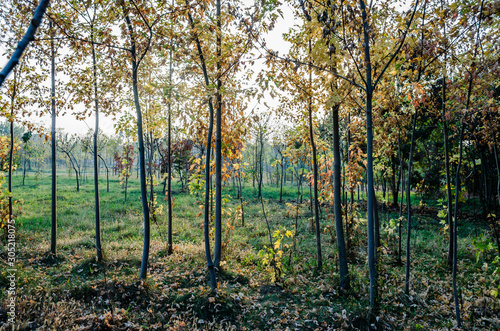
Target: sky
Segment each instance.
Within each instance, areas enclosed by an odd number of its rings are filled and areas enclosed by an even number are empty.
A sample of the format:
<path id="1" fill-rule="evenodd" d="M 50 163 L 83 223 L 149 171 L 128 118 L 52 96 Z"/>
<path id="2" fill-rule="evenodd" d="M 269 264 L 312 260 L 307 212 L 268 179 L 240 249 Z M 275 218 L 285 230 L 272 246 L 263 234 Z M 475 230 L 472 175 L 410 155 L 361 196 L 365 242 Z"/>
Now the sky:
<path id="1" fill-rule="evenodd" d="M 278 51 L 282 54 L 287 53 L 290 47 L 289 43 L 283 40 L 282 36 L 293 24 L 298 23 L 293 19 L 293 11 L 288 3 L 280 5 L 284 16 L 279 18 L 274 29 L 262 37 L 266 42 L 267 47 Z M 95 125 L 95 116 L 93 115 L 83 120 L 77 120 L 69 111 L 63 116 L 58 116 L 56 123 L 56 127 L 68 133 L 84 134 L 93 129 Z M 114 124 L 112 118 L 100 115 L 100 127 L 105 134 L 112 135 L 115 133 Z M 248 110 L 254 109 L 264 111 L 262 105 L 265 101 L 267 105 L 276 106 L 276 102 L 267 94 L 261 102 L 260 106 L 256 100 L 250 100 Z M 30 121 L 49 128 L 51 124 L 51 119 L 49 114 L 42 117 L 30 119 Z M 261 70 L 265 70 L 266 67 L 264 63 L 265 59 L 256 60 L 255 66 L 252 68 L 256 74 Z M 0 54 L 0 63 L 4 66 L 8 59 L 4 56 Z M 0 43 L 0 50 L 3 55 L 3 45 Z M 250 87 L 254 82 L 249 82 Z M 266 51 L 261 50 L 262 54 Z M 74 107 L 78 109 L 78 105 Z"/>

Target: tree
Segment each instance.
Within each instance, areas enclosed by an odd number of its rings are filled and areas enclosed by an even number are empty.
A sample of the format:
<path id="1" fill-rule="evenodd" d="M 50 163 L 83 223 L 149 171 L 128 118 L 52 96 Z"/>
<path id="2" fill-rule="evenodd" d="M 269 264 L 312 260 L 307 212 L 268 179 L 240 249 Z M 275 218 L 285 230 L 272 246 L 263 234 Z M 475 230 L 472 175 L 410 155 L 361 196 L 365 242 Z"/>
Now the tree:
<path id="1" fill-rule="evenodd" d="M 56 152 L 56 103 L 55 71 L 55 60 L 54 35 L 52 27 L 52 22 L 49 22 L 49 29 L 51 36 L 51 41 L 50 45 L 51 51 L 51 113 L 52 120 L 51 127 L 51 150 L 52 180 L 52 187 L 51 212 L 52 210 L 51 219 L 51 254 L 56 255 L 57 220 L 57 175 Z M 77 190 L 79 188 L 77 179 Z"/>
<path id="2" fill-rule="evenodd" d="M 132 86 L 137 119 L 137 131 L 139 150 L 139 161 L 140 173 L 141 193 L 144 221 L 144 243 L 143 252 L 140 275 L 140 279 L 145 279 L 147 276 L 147 270 L 149 257 L 150 235 L 150 213 L 147 196 L 146 177 L 143 125 L 138 86 L 138 71 L 140 65 L 150 48 L 153 36 L 153 32 L 152 28 L 154 23 L 150 24 L 148 19 L 144 16 L 147 8 L 139 8 L 134 0 L 131 0 L 129 6 L 125 6 L 125 1 L 121 1 L 121 5 L 126 24 L 126 33 L 131 47 L 127 50 L 129 54 L 132 68 Z M 140 45 L 138 38 L 144 31 L 145 39 Z M 139 17 L 133 24 L 130 15 L 132 13 Z M 134 26 L 143 30 L 140 34 L 135 32 Z"/>
<path id="3" fill-rule="evenodd" d="M 131 175 L 131 171 L 133 167 L 134 161 L 134 148 L 130 143 L 122 147 L 123 151 L 121 155 L 116 151 L 114 155 L 115 165 L 116 168 L 119 172 L 119 177 L 125 181 L 124 189 L 125 203 L 127 199 L 127 194 L 128 180 Z"/>
<path id="4" fill-rule="evenodd" d="M 359 12 L 356 13 L 353 7 L 349 5 L 338 7 L 341 24 L 348 32 L 358 35 L 360 45 L 356 47 L 352 39 L 337 37 L 347 50 L 356 68 L 359 78 L 364 86 L 359 85 L 347 77 L 341 76 L 334 71 L 332 74 L 342 79 L 349 81 L 363 91 L 365 95 L 366 127 L 367 139 L 367 184 L 368 200 L 367 204 L 368 232 L 368 260 L 370 279 L 370 306 L 375 310 L 377 309 L 378 291 L 376 264 L 375 237 L 374 208 L 375 204 L 374 187 L 373 160 L 373 112 L 373 98 L 375 89 L 390 64 L 398 54 L 402 47 L 409 31 L 418 6 L 419 1 L 417 0 L 414 6 L 410 16 L 403 26 L 404 31 L 400 38 L 395 42 L 396 49 L 388 55 L 384 56 L 389 58 L 384 64 L 377 58 L 378 62 L 372 63 L 372 57 L 370 43 L 375 33 L 374 29 L 369 27 L 376 23 L 372 20 L 378 17 L 375 12 L 370 12 L 371 8 L 367 8 L 364 0 L 359 0 Z M 336 20 L 328 20 L 329 14 L 324 10 L 322 16 L 317 18 L 322 22 L 331 30 L 335 32 L 336 26 L 332 26 Z M 372 71 L 374 64 L 380 65 L 380 69 L 375 76 Z M 362 60 L 364 63 L 363 68 L 364 74 L 358 65 Z M 309 15 L 307 20 L 312 21 Z M 333 13 L 337 10 L 333 7 Z M 356 49 L 356 53 L 352 52 Z"/>
<path id="5" fill-rule="evenodd" d="M 23 145 L 23 181 L 22 185 L 25 186 L 26 169 L 26 165 L 28 158 L 28 154 L 30 149 L 29 140 L 30 142 L 32 136 L 32 132 L 30 131 L 28 131 L 24 133 L 22 137 Z"/>
<path id="6" fill-rule="evenodd" d="M 75 149 L 80 142 L 80 138 L 76 135 L 69 136 L 69 134 L 60 134 L 59 143 L 57 144 L 57 148 L 66 155 L 68 159 L 71 166 L 75 172 L 76 180 L 76 187 L 77 193 L 80 189 L 80 181 L 79 177 L 80 173 L 80 167 L 77 159 L 74 154 Z"/>

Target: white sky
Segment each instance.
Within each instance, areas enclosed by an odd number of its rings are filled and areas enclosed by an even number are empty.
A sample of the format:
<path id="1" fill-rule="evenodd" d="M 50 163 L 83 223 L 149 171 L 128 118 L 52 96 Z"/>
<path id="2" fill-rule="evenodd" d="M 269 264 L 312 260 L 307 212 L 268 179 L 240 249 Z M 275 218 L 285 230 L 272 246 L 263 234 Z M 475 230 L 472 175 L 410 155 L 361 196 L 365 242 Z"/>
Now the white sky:
<path id="1" fill-rule="evenodd" d="M 290 48 L 290 44 L 282 39 L 282 34 L 288 31 L 292 25 L 298 23 L 293 19 L 293 12 L 291 7 L 287 3 L 280 5 L 283 12 L 283 18 L 279 18 L 273 31 L 267 33 L 264 37 L 267 47 L 274 50 L 279 50 L 280 54 L 286 54 Z M 69 133 L 83 134 L 95 127 L 95 116 L 92 115 L 84 120 L 78 120 L 68 110 L 64 116 L 58 116 L 56 123 L 57 128 Z M 100 127 L 104 133 L 110 135 L 115 133 L 114 124 L 112 118 L 100 115 Z M 51 123 L 50 115 L 48 114 L 40 118 L 29 119 L 34 123 L 43 126 L 48 129 Z M 264 59 L 259 59 L 254 65 L 253 69 L 256 75 L 261 70 L 266 70 Z M 250 100 L 248 110 L 255 109 L 265 111 L 263 104 L 258 106 L 257 100 Z M 265 102 L 271 106 L 276 103 L 268 94 L 261 103 Z M 2 67 L 6 64 L 7 60 L 6 56 L 0 55 L 0 63 L 3 63 Z M 3 50 L 4 45 L 0 43 L 0 50 Z M 249 82 L 249 86 L 254 85 L 255 82 Z M 60 74 L 58 79 L 61 79 Z M 262 50 L 261 52 L 266 52 Z"/>
<path id="2" fill-rule="evenodd" d="M 286 54 L 290 47 L 289 43 L 283 40 L 282 35 L 289 30 L 292 25 L 298 23 L 293 19 L 293 12 L 288 3 L 280 5 L 283 12 L 283 18 L 280 17 L 276 23 L 274 30 L 266 34 L 264 37 L 267 47 L 274 50 L 279 50 L 280 54 Z M 95 127 L 95 116 L 92 115 L 84 120 L 77 120 L 75 116 L 68 110 L 64 116 L 58 116 L 56 123 L 57 128 L 69 133 L 83 134 Z M 100 115 L 100 127 L 104 133 L 110 135 L 115 133 L 114 123 L 111 118 Z M 40 117 L 29 119 L 32 122 L 44 127 L 48 130 L 51 124 L 50 114 Z M 262 59 L 255 62 L 253 69 L 256 75 L 261 70 L 267 69 L 264 63 L 265 59 Z M 248 110 L 254 109 L 264 111 L 264 105 L 258 105 L 257 100 L 250 100 Z M 276 103 L 268 94 L 261 103 L 265 102 L 271 106 Z M 0 63 L 2 63 L 2 67 L 6 64 L 8 59 L 4 56 L 0 54 Z M 0 43 L 0 50 L 3 55 L 4 44 Z M 249 82 L 249 86 L 255 85 L 255 82 Z M 58 78 L 61 79 L 61 74 Z"/>

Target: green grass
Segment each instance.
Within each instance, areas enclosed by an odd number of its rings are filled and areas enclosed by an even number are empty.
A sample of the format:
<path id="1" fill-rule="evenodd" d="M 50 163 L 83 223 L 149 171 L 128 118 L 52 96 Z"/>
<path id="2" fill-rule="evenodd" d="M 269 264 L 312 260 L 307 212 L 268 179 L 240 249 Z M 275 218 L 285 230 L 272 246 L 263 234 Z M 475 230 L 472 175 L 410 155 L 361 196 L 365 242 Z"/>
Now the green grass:
<path id="1" fill-rule="evenodd" d="M 244 228 L 237 213 L 240 205 L 236 189 L 229 185 L 222 193 L 230 199 L 224 208 L 227 212 L 223 232 L 223 260 L 218 274 L 219 290 L 215 293 L 209 290 L 203 239 L 203 212 L 200 216 L 203 196 L 180 191 L 180 184 L 175 180 L 172 188 L 175 198 L 173 225 L 174 254 L 166 256 L 166 208 L 160 185 L 156 186 L 157 200 L 163 211 L 151 225 L 152 238 L 148 280 L 144 282 L 138 281 L 142 253 L 143 223 L 139 184 L 135 177 L 130 178 L 126 203 L 121 182 L 115 177 L 111 177 L 110 192 L 106 192 L 105 176 L 100 179 L 102 238 L 105 263 L 95 262 L 94 189 L 91 178 L 82 182 L 78 193 L 74 178 L 62 173 L 58 178 L 58 254 L 55 260 L 46 255 L 50 245 L 51 193 L 51 178 L 28 176 L 23 187 L 19 175 L 14 176 L 13 197 L 23 201 L 21 214 L 15 216 L 18 223 L 18 295 L 19 327 L 28 328 L 28 320 L 45 329 L 67 329 L 75 327 L 103 328 L 106 323 L 118 329 L 160 328 L 223 329 L 233 326 L 239 329 L 313 329 L 317 328 L 366 329 L 372 321 L 368 313 L 369 304 L 368 271 L 366 265 L 366 227 L 365 212 L 359 207 L 356 212 L 350 257 L 351 290 L 345 292 L 339 288 L 335 232 L 331 220 L 325 217 L 332 211 L 323 206 L 321 223 L 324 267 L 319 273 L 316 269 L 316 246 L 308 199 L 309 190 L 305 188 L 303 205 L 298 210 L 298 225 L 296 239 L 284 237 L 280 279 L 275 279 L 271 266 L 263 262 L 260 251 L 270 246 L 268 230 L 256 189 L 246 182 L 243 193 L 245 217 Z M 387 248 L 381 252 L 379 266 L 381 300 L 380 327 L 397 329 L 418 328 L 420 324 L 426 329 L 445 328 L 453 324 L 452 303 L 442 303 L 451 293 L 450 273 L 446 265 L 446 237 L 434 211 L 420 213 L 417 207 L 413 218 L 412 247 L 412 294 L 417 300 L 414 307 L 401 293 L 404 285 L 404 265 L 394 265 L 397 239 L 386 225 L 388 219 L 398 218 L 398 210 L 380 211 L 382 227 L 381 237 Z M 472 318 L 477 299 L 487 297 L 493 285 L 491 269 L 487 270 L 475 262 L 471 239 L 486 230 L 480 221 L 461 222 L 459 237 L 459 281 L 467 306 L 464 319 L 469 327 L 480 325 L 479 319 Z M 282 227 L 295 233 L 295 212 L 296 188 L 290 185 L 283 188 L 283 203 L 279 202 L 279 187 L 263 187 L 264 207 L 272 232 Z M 403 251 L 406 245 L 406 222 L 403 222 Z M 6 284 L 6 275 L 4 271 L 0 275 L 0 284 Z M 490 309 L 500 309 L 497 300 Z M 2 291 L 0 297 L 4 303 L 7 295 Z M 412 195 L 412 199 L 418 205 L 419 198 Z M 478 282 L 481 277 L 489 281 Z"/>

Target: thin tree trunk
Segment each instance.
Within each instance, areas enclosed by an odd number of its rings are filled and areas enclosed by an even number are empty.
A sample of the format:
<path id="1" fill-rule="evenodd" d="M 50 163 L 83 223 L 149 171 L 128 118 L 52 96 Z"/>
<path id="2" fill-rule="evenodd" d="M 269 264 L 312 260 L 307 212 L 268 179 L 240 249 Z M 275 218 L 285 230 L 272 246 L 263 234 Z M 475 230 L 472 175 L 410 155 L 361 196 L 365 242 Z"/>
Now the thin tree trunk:
<path id="1" fill-rule="evenodd" d="M 156 214 L 153 203 L 154 199 L 154 176 L 153 163 L 154 143 L 153 134 L 151 130 L 149 133 L 149 138 L 147 142 L 149 147 L 148 158 L 148 162 L 150 185 L 150 201 L 152 204 L 150 208 L 150 211 L 152 215 L 153 221 L 154 222 L 156 222 Z"/>
<path id="2" fill-rule="evenodd" d="M 239 174 L 238 178 L 239 188 L 240 203 L 241 209 L 241 213 L 242 227 L 246 226 L 245 225 L 244 208 L 244 204 L 242 194 L 242 187 L 241 172 L 240 167 L 238 170 Z"/>
<path id="3" fill-rule="evenodd" d="M 252 155 L 253 161 L 254 161 L 252 165 L 253 169 L 252 174 L 252 187 L 255 188 L 255 183 L 257 171 L 257 141 L 256 139 L 255 148 L 255 155 L 252 150 Z"/>
<path id="4" fill-rule="evenodd" d="M 264 145 L 262 128 L 259 128 L 259 142 L 260 146 L 259 157 L 258 169 L 259 173 L 258 182 L 258 198 L 262 198 L 262 191 L 263 175 L 262 158 Z"/>
<path id="5" fill-rule="evenodd" d="M 106 169 L 106 173 L 107 187 L 107 192 L 109 192 L 109 169 L 105 160 L 100 156 L 102 155 L 98 155 L 101 160 L 102 160 L 104 164 Z"/>
<path id="6" fill-rule="evenodd" d="M 498 156 L 496 139 L 496 135 L 495 134 L 493 135 L 494 139 L 494 154 L 496 166 L 497 174 L 497 197 L 499 206 L 500 208 L 500 166 Z M 499 247 L 499 254 L 500 252 L 500 245 Z"/>
<path id="7" fill-rule="evenodd" d="M 54 40 L 52 26 L 52 22 L 49 22 L 49 29 L 52 35 L 51 40 L 51 111 L 52 115 L 51 136 L 51 149 L 52 179 L 52 187 L 51 194 L 52 194 L 51 205 L 51 254 L 56 256 L 56 249 L 57 241 L 56 243 L 57 231 L 57 204 L 56 187 L 57 183 L 56 176 L 56 169 L 57 165 L 56 160 L 56 115 L 55 92 L 55 57 Z"/>
<path id="8" fill-rule="evenodd" d="M 340 152 L 339 112 L 339 105 L 332 107 L 333 127 L 334 172 L 334 209 L 337 243 L 339 255 L 339 266 L 340 286 L 345 289 L 348 289 L 350 285 L 347 260 L 347 253 L 344 236 L 341 203 L 341 175 Z"/>
<path id="9" fill-rule="evenodd" d="M 314 139 L 313 127 L 312 114 L 312 90 L 309 92 L 308 109 L 309 133 L 311 146 L 312 150 L 313 172 L 313 180 L 314 202 L 314 210 L 315 226 L 316 242 L 318 270 L 321 270 L 323 265 L 321 245 L 321 237 L 319 217 L 318 185 L 318 173 L 317 156 L 316 145 Z M 312 71 L 309 67 L 309 80 L 310 88 L 312 89 Z M 309 39 L 309 54 L 311 54 L 312 47 L 311 43 L 311 39 Z"/>
<path id="10" fill-rule="evenodd" d="M 458 220 L 457 220 L 459 204 L 460 184 L 460 173 L 462 161 L 463 148 L 464 128 L 464 124 L 462 119 L 461 129 L 460 132 L 459 155 L 459 159 L 456 174 L 456 179 L 455 188 L 456 186 L 454 213 L 454 242 L 455 242 L 453 254 L 452 287 L 453 285 L 454 298 L 455 310 L 457 322 L 457 326 L 461 328 L 461 322 L 459 300 L 458 296 L 457 281 L 457 271 L 458 267 L 457 260 L 457 251 L 458 247 L 457 234 L 457 226 Z M 470 81 L 472 84 L 472 79 Z M 470 96 L 470 89 L 469 94 Z M 468 107 L 465 108 L 468 109 Z"/>
<path id="11" fill-rule="evenodd" d="M 391 158 L 391 165 L 392 171 L 391 178 L 392 194 L 392 198 L 393 200 L 392 205 L 396 207 L 398 206 L 398 199 L 399 193 L 398 191 L 399 187 L 399 183 L 397 183 L 396 178 L 396 159 L 394 155 L 392 155 Z"/>
<path id="12" fill-rule="evenodd" d="M 98 141 L 99 119 L 98 95 L 97 90 L 97 73 L 96 58 L 94 41 L 93 32 L 93 27 L 91 24 L 91 45 L 92 49 L 93 69 L 94 98 L 95 108 L 95 120 L 94 143 L 94 180 L 95 202 L 95 223 L 96 245 L 97 261 L 101 262 L 103 258 L 102 252 L 101 241 L 100 218 L 100 205 L 99 192 L 98 153 Z"/>
<path id="13" fill-rule="evenodd" d="M 26 163 L 27 161 L 26 156 L 26 152 L 24 149 L 24 153 L 23 168 L 23 177 L 22 186 L 25 186 L 26 168 Z"/>
<path id="14" fill-rule="evenodd" d="M 209 235 L 210 205 L 210 168 L 211 146 L 211 141 L 213 133 L 213 128 L 214 110 L 212 102 L 212 96 L 209 96 L 208 100 L 210 117 L 207 139 L 205 177 L 205 204 L 204 227 L 204 231 L 205 249 L 207 262 L 211 280 L 211 285 L 213 289 L 217 289 L 217 282 L 215 272 L 214 264 L 211 257 Z M 196 36 L 196 42 L 198 53 L 202 67 L 205 82 L 206 86 L 209 86 L 209 81 L 204 56 L 198 36 Z M 189 11 L 187 13 L 192 30 L 194 28 L 194 22 Z M 189 7 L 188 1 L 186 0 L 186 5 Z"/>
<path id="15" fill-rule="evenodd" d="M 12 183 L 12 173 L 13 161 L 14 139 L 14 108 L 17 91 L 17 74 L 15 70 L 14 72 L 13 87 L 13 91 L 11 97 L 11 109 L 9 123 L 10 121 L 10 146 L 9 153 L 8 176 L 8 183 L 9 199 L 8 197 L 9 205 L 9 220 L 8 218 L 9 225 L 13 220 L 13 206 Z"/>
<path id="16" fill-rule="evenodd" d="M 280 198 L 279 202 L 281 203 L 283 202 L 282 198 L 283 192 L 284 172 L 285 167 L 284 163 L 284 159 L 285 158 L 281 157 L 281 168 L 280 185 Z"/>
<path id="17" fill-rule="evenodd" d="M 493 135 L 494 139 L 494 151 L 493 149 L 494 154 L 497 172 L 497 197 L 499 204 L 499 209 L 500 207 L 500 166 L 499 162 L 498 157 L 496 142 L 496 136 L 495 134 Z M 493 219 L 493 228 L 495 236 L 497 247 L 498 254 L 500 255 L 500 238 L 497 227 L 496 221 L 497 220 Z"/>
<path id="18" fill-rule="evenodd" d="M 453 260 L 453 248 L 454 244 L 453 225 L 453 221 L 451 212 L 452 208 L 452 197 L 451 188 L 450 167 L 449 161 L 448 140 L 448 131 L 446 115 L 446 75 L 443 75 L 442 96 L 442 110 L 443 132 L 445 164 L 446 180 L 447 209 L 447 219 L 449 235 L 448 256 L 448 266 L 452 268 Z"/>
<path id="19" fill-rule="evenodd" d="M 367 187 L 367 194 L 368 242 L 368 260 L 370 284 L 370 305 L 373 310 L 377 310 L 378 306 L 378 287 L 376 263 L 374 232 L 374 207 L 373 162 L 373 140 L 372 107 L 373 91 L 371 65 L 369 42 L 370 41 L 368 31 L 369 30 L 365 2 L 360 0 L 360 7 L 362 14 L 363 26 L 366 80 L 366 115 L 367 137 L 367 185 L 369 189 Z"/>
<path id="20" fill-rule="evenodd" d="M 400 172 L 401 194 L 401 198 L 399 206 L 399 212 L 398 233 L 398 253 L 397 262 L 400 266 L 402 263 L 402 215 L 404 199 L 405 182 L 404 177 L 404 172 L 402 159 L 402 155 L 400 152 Z"/>
<path id="21" fill-rule="evenodd" d="M 406 257 L 406 269 L 405 290 L 405 294 L 409 296 L 410 280 L 410 267 L 411 263 L 410 258 L 410 250 L 411 228 L 411 173 L 413 153 L 414 149 L 417 111 L 413 116 L 412 134 L 411 139 L 410 152 L 408 162 L 408 177 L 406 185 L 407 211 L 407 234 Z"/>
<path id="22" fill-rule="evenodd" d="M 169 58 L 170 58 L 169 69 L 169 85 L 170 83 L 168 94 L 168 115 L 167 148 L 167 152 L 168 172 L 166 180 L 167 187 L 168 191 L 167 195 L 168 215 L 168 249 L 167 254 L 171 255 L 173 251 L 173 240 L 172 217 L 172 209 L 171 176 L 172 167 L 171 164 L 171 118 L 172 78 L 172 71 L 173 73 L 172 64 L 173 51 L 172 49 L 173 45 L 171 43 L 170 47 Z M 164 192 L 165 190 L 165 184 L 164 186 Z"/>
<path id="23" fill-rule="evenodd" d="M 137 75 L 139 63 L 138 64 L 136 54 L 135 35 L 128 13 L 125 17 L 126 23 L 129 31 L 131 44 L 132 83 L 133 87 L 134 102 L 136 110 L 137 122 L 139 153 L 140 181 L 142 205 L 144 220 L 144 240 L 143 251 L 140 274 L 140 279 L 145 279 L 147 276 L 147 270 L 149 257 L 150 239 L 150 215 L 147 194 L 146 173 L 144 151 L 144 139 L 142 123 L 142 115 L 139 98 L 138 87 L 138 75 Z"/>
<path id="24" fill-rule="evenodd" d="M 378 201 L 376 197 L 375 193 L 373 193 L 374 197 L 374 231 L 375 247 L 376 253 L 381 246 L 380 237 L 380 222 L 378 210 Z"/>
<path id="25" fill-rule="evenodd" d="M 76 163 L 76 159 L 71 152 L 67 151 L 69 152 L 65 152 L 68 157 L 73 168 L 75 172 L 77 187 L 76 185 L 77 192 L 79 192 L 80 182 L 81 178 L 80 178 Z"/>
<path id="26" fill-rule="evenodd" d="M 127 194 L 128 180 L 129 176 L 125 176 L 125 193 L 124 191 L 125 195 L 124 200 L 126 203 L 127 199 Z"/>
<path id="27" fill-rule="evenodd" d="M 215 233 L 214 256 L 214 264 L 216 268 L 219 268 L 222 254 L 222 185 L 222 176 L 221 172 L 222 160 L 222 152 L 221 148 L 222 134 L 221 132 L 222 128 L 222 97 L 221 93 L 222 83 L 220 75 L 221 75 L 221 4 L 220 0 L 216 0 L 216 18 L 217 22 L 216 37 L 217 75 L 216 110 L 216 131 L 215 170 L 216 179 L 215 214 Z"/>
<path id="28" fill-rule="evenodd" d="M 352 185 L 350 187 L 350 200 L 349 217 L 347 211 L 347 207 L 346 210 L 346 247 L 345 252 L 346 250 L 346 259 L 349 252 L 349 250 L 351 246 L 350 241 L 351 225 L 350 220 L 352 219 L 354 204 L 354 189 Z M 347 150 L 348 155 L 347 166 L 349 166 L 351 159 L 350 142 L 351 142 L 350 119 L 350 113 L 349 111 L 347 122 Z"/>

